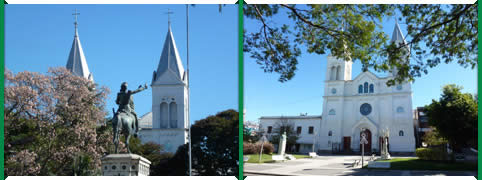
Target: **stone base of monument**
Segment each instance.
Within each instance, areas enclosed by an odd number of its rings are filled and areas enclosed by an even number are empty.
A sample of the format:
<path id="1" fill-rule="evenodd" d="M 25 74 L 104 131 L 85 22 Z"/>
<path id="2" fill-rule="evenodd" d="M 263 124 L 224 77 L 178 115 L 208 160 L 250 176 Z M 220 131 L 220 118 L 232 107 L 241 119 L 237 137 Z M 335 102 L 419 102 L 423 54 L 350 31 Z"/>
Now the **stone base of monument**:
<path id="1" fill-rule="evenodd" d="M 312 158 L 317 157 L 317 156 L 316 152 L 309 152 L 309 156 Z"/>
<path id="2" fill-rule="evenodd" d="M 382 154 L 380 158 L 380 159 L 384 160 L 388 160 L 392 158 L 391 157 L 390 154 L 386 153 L 388 154 Z"/>
<path id="3" fill-rule="evenodd" d="M 286 154 L 286 158 L 289 160 L 296 160 L 296 158 L 292 155 L 288 154 L 287 156 Z"/>
<path id="4" fill-rule="evenodd" d="M 272 155 L 272 160 L 276 161 L 274 162 L 285 161 L 286 160 L 284 155 Z"/>
<path id="5" fill-rule="evenodd" d="M 136 154 L 111 154 L 101 158 L 102 172 L 103 176 L 149 176 L 149 169 L 151 162 L 145 158 Z"/>

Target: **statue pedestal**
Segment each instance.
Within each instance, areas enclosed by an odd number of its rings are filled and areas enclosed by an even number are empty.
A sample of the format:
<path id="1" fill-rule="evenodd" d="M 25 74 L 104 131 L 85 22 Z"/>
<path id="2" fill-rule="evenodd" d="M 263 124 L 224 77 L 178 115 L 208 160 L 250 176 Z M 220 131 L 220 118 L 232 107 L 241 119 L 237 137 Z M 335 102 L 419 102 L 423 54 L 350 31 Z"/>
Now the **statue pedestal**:
<path id="1" fill-rule="evenodd" d="M 383 160 L 387 160 L 391 159 L 391 157 L 389 153 L 387 152 L 388 153 L 384 153 L 381 155 L 381 159 Z"/>
<path id="2" fill-rule="evenodd" d="M 149 176 L 149 169 L 151 162 L 145 158 L 136 154 L 111 154 L 101 158 L 101 162 L 102 174 L 104 176 Z"/>

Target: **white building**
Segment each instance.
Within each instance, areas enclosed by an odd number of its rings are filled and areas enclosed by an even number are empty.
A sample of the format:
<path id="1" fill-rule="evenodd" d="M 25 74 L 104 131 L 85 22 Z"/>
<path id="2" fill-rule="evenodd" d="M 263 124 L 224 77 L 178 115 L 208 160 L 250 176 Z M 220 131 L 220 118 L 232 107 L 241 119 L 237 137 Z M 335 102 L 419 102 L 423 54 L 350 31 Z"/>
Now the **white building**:
<path id="1" fill-rule="evenodd" d="M 152 142 L 162 145 L 165 151 L 175 153 L 178 147 L 188 142 L 188 134 L 187 130 L 188 126 L 188 90 L 187 83 L 188 79 L 187 74 L 183 67 L 175 42 L 170 25 L 169 25 L 167 34 L 163 49 L 157 69 L 153 74 L 151 86 L 152 92 L 152 111 L 142 116 L 139 120 L 140 131 L 139 136 L 143 143 Z"/>
<path id="2" fill-rule="evenodd" d="M 332 151 L 333 148 L 338 148 L 345 151 L 360 151 L 360 143 L 361 130 L 365 130 L 368 135 L 367 138 L 369 143 L 365 147 L 366 151 L 379 151 L 380 147 L 381 135 L 382 130 L 389 129 L 389 152 L 415 152 L 415 143 L 412 108 L 412 92 L 410 83 L 399 84 L 389 87 L 385 83 L 394 77 L 396 70 L 386 77 L 379 77 L 369 71 L 362 72 L 352 80 L 352 62 L 334 58 L 333 56 L 327 56 L 327 62 L 326 79 L 324 82 L 324 90 L 322 116 L 292 116 L 288 118 L 295 128 L 301 127 L 302 131 L 296 146 L 301 146 L 298 152 L 307 152 L 312 150 L 306 148 L 311 147 L 315 141 L 315 150 L 322 151 Z M 285 117 L 260 117 L 260 125 L 265 132 L 269 132 L 269 128 L 274 128 L 274 121 L 281 121 Z M 397 23 L 392 36 L 392 41 L 398 43 L 405 42 L 403 35 Z M 316 139 L 313 135 L 304 133 L 304 130 L 308 131 L 311 126 L 315 129 Z"/>
<path id="3" fill-rule="evenodd" d="M 266 135 L 269 140 L 273 134 L 274 135 L 276 130 L 273 128 L 277 128 L 281 126 L 288 126 L 293 127 L 299 138 L 297 142 L 291 151 L 294 152 L 311 152 L 313 149 L 313 145 L 316 141 L 318 137 L 316 133 L 319 132 L 320 128 L 321 116 L 308 116 L 302 115 L 304 116 L 265 116 L 260 118 L 260 124 L 259 128 L 262 132 L 262 133 Z M 279 149 L 276 146 L 275 149 Z"/>

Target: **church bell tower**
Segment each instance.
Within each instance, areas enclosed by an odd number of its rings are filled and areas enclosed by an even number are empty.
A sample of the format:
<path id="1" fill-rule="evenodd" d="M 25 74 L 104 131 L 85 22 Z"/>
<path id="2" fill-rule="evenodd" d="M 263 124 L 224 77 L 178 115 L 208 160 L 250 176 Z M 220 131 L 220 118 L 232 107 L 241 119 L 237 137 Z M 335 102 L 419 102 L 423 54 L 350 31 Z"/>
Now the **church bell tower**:
<path id="1" fill-rule="evenodd" d="M 165 151 L 171 152 L 175 152 L 179 146 L 187 143 L 188 134 L 187 129 L 189 125 L 187 120 L 189 115 L 188 110 L 188 88 L 187 84 L 188 80 L 187 74 L 183 67 L 183 65 L 177 49 L 173 34 L 169 22 L 168 29 L 159 63 L 157 69 L 153 73 L 151 86 L 152 88 L 152 128 L 159 130 L 159 144 L 163 145 Z"/>

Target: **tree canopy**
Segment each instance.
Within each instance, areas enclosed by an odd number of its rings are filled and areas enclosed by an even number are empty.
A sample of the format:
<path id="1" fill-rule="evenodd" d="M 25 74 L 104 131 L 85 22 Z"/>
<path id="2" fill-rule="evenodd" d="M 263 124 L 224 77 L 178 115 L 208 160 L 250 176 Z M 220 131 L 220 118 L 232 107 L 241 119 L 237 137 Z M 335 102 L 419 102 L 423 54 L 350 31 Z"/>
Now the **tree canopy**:
<path id="1" fill-rule="evenodd" d="M 5 124 L 4 141 L 5 175 L 94 175 L 100 173 L 100 157 L 109 152 L 112 139 L 112 135 L 101 129 L 106 114 L 104 110 L 106 97 L 109 91 L 106 87 L 100 87 L 84 78 L 73 75 L 65 68 L 51 68 L 47 74 L 43 74 L 25 71 L 15 74 L 7 70 L 5 72 L 5 89 L 4 116 Z"/>
<path id="2" fill-rule="evenodd" d="M 336 57 L 347 61 L 352 60 L 361 62 L 364 69 L 372 68 L 376 71 L 390 71 L 397 69 L 397 76 L 386 83 L 390 85 L 407 80 L 412 81 L 423 74 L 427 74 L 429 69 L 434 67 L 442 62 L 449 63 L 454 61 L 464 67 L 475 68 L 478 63 L 477 59 L 478 45 L 478 27 L 477 4 L 451 5 L 289 5 L 285 4 L 277 5 L 262 5 L 248 4 L 244 6 L 245 17 L 257 21 L 262 27 L 258 30 L 244 30 L 244 51 L 249 53 L 266 72 L 274 72 L 280 74 L 279 81 L 285 82 L 293 78 L 297 70 L 297 66 L 304 47 L 308 53 L 325 54 L 329 53 Z M 406 44 L 398 44 L 390 41 L 389 34 L 382 31 L 383 21 L 396 16 L 400 23 L 407 25 Z M 287 22 L 277 22 L 278 16 L 286 16 L 291 21 Z"/>
<path id="3" fill-rule="evenodd" d="M 233 109 L 220 112 L 213 116 L 209 116 L 194 123 L 191 128 L 192 138 L 193 145 L 192 143 L 193 162 L 196 162 L 193 167 L 201 175 L 236 175 L 238 172 L 238 163 L 237 165 L 239 149 L 238 147 L 239 137 L 239 113 Z"/>
<path id="4" fill-rule="evenodd" d="M 227 175 L 232 176 L 238 173 L 238 150 L 239 133 L 238 129 L 239 125 L 239 115 L 237 111 L 231 109 L 220 112 L 216 114 L 197 121 L 191 126 L 192 142 L 192 166 L 194 175 L 205 175 L 212 176 Z M 169 175 L 189 175 L 188 166 L 188 152 L 189 144 L 186 144 L 179 147 L 173 157 L 166 164 L 169 170 Z"/>
<path id="5" fill-rule="evenodd" d="M 436 128 L 439 135 L 447 140 L 452 148 L 457 151 L 464 147 L 477 147 L 477 135 L 478 129 L 477 125 L 478 111 L 478 106 L 477 101 L 472 94 L 461 92 L 462 87 L 451 84 L 443 87 L 443 92 L 439 100 L 432 100 L 431 104 L 426 106 L 426 113 L 430 125 Z"/>

